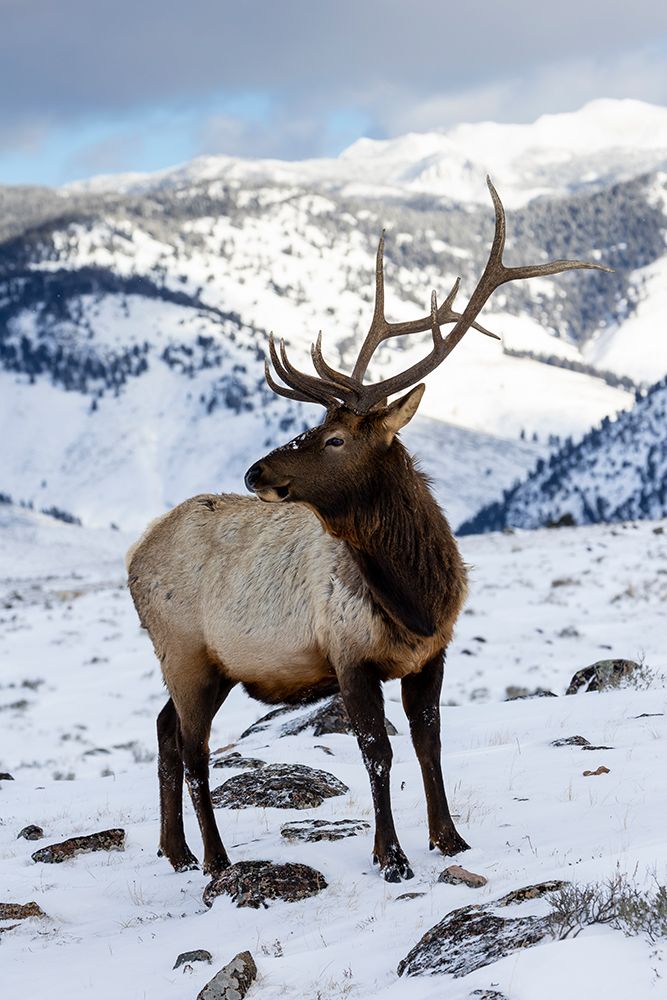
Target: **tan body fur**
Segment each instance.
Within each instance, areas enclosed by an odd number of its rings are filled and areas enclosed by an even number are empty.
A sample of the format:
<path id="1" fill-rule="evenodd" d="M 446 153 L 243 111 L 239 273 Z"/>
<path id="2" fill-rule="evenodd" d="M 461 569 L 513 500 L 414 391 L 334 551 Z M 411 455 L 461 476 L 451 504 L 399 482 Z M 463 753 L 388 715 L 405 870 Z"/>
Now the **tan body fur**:
<path id="1" fill-rule="evenodd" d="M 263 504 L 260 500 L 231 495 L 204 495 L 186 501 L 151 524 L 141 539 L 128 553 L 128 569 L 131 591 L 142 621 L 152 637 L 169 690 L 182 685 L 190 671 L 214 667 L 232 682 L 246 684 L 253 696 L 272 703 L 304 700 L 305 692 L 332 686 L 338 672 L 369 660 L 382 665 L 382 680 L 398 678 L 417 671 L 448 643 L 460 603 L 434 635 L 420 639 L 386 617 L 374 603 L 346 544 L 326 533 L 317 517 L 303 506 Z M 184 650 L 184 658 L 170 654 L 170 649 Z"/>

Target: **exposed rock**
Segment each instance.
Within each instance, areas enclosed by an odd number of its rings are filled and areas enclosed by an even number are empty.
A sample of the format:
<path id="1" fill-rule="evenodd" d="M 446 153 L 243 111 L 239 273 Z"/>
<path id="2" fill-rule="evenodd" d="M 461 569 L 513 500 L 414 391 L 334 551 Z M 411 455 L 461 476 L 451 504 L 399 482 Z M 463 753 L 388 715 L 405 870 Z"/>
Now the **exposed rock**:
<path id="1" fill-rule="evenodd" d="M 125 842 L 125 831 L 121 829 L 110 829 L 88 835 L 76 837 L 40 849 L 32 854 L 32 859 L 37 862 L 60 863 L 79 854 L 100 851 L 124 850 Z"/>
<path id="2" fill-rule="evenodd" d="M 589 744 L 591 745 L 582 746 L 581 748 L 582 750 L 591 751 L 611 750 L 616 749 L 610 746 L 604 745 L 595 745 Z"/>
<path id="3" fill-rule="evenodd" d="M 35 901 L 24 904 L 16 903 L 0 903 L 0 920 L 20 920 L 32 917 L 46 917 L 45 913 Z"/>
<path id="4" fill-rule="evenodd" d="M 598 776 L 610 773 L 610 769 L 603 765 L 601 765 L 595 770 L 586 770 L 583 772 L 583 776 Z"/>
<path id="5" fill-rule="evenodd" d="M 179 954 L 173 967 L 174 970 L 183 965 L 195 962 L 207 962 L 210 964 L 212 960 L 212 956 L 209 951 L 202 949 L 198 949 Z"/>
<path id="6" fill-rule="evenodd" d="M 504 993 L 491 989 L 478 989 L 473 991 L 469 994 L 470 998 L 476 998 L 476 1000 L 509 1000 Z"/>
<path id="7" fill-rule="evenodd" d="M 544 896 L 563 887 L 566 883 L 560 880 L 550 880 L 511 891 L 496 901 L 481 905 L 469 905 L 451 912 L 425 934 L 398 966 L 398 975 L 411 975 L 447 973 L 460 977 L 500 959 L 516 951 L 536 944 L 550 935 L 548 918 L 533 916 L 506 918 L 493 912 L 497 908 L 518 904 Z M 481 990 L 481 996 L 487 995 Z"/>
<path id="8" fill-rule="evenodd" d="M 621 682 L 639 668 L 639 664 L 634 661 L 622 659 L 609 659 L 598 661 L 591 665 L 579 670 L 574 674 L 566 691 L 566 696 L 582 692 L 589 692 L 618 687 Z"/>
<path id="9" fill-rule="evenodd" d="M 515 890 L 511 891 L 492 904 L 494 906 L 506 906 L 518 904 L 531 900 L 542 897 L 550 893 L 558 891 L 569 883 L 562 880 L 554 879 L 531 885 Z"/>
<path id="10" fill-rule="evenodd" d="M 585 737 L 579 735 L 575 735 L 570 737 L 565 737 L 554 740 L 550 743 L 553 747 L 572 746 L 586 747 L 591 745 Z"/>
<path id="11" fill-rule="evenodd" d="M 298 901 L 316 894 L 328 886 L 323 874 L 306 865 L 290 863 L 286 864 L 277 864 L 267 861 L 244 861 L 232 865 L 208 884 L 204 890 L 203 901 L 209 908 L 217 896 L 229 895 L 238 907 L 260 908 L 268 906 L 267 900 L 280 899 L 290 902 Z"/>
<path id="12" fill-rule="evenodd" d="M 453 911 L 426 933 L 417 944 L 400 963 L 397 970 L 398 975 L 421 975 L 448 973 L 458 978 L 498 960 L 514 952 L 536 944 L 548 935 L 547 918 L 533 916 L 510 918 L 504 918 L 494 914 L 489 906 L 470 905 Z"/>
<path id="13" fill-rule="evenodd" d="M 334 752 L 328 747 L 320 744 L 317 744 L 313 747 L 322 751 L 326 754 L 330 756 L 335 756 Z"/>
<path id="14" fill-rule="evenodd" d="M 411 892 L 407 892 L 399 895 L 395 897 L 395 901 L 407 900 L 411 900 L 422 897 L 428 894 L 424 892 L 415 891 Z"/>
<path id="15" fill-rule="evenodd" d="M 319 806 L 324 799 L 347 793 L 349 788 L 329 773 L 302 765 L 273 764 L 231 777 L 222 785 L 212 791 L 211 796 L 214 805 L 238 809 L 256 806 L 264 807 L 307 809 Z"/>
<path id="16" fill-rule="evenodd" d="M 532 689 L 519 686 L 507 686 L 505 694 L 506 694 L 505 701 L 520 700 L 548 697 L 558 697 L 555 693 L 547 689 L 539 687 Z"/>
<path id="17" fill-rule="evenodd" d="M 11 781 L 15 780 L 11 774 L 7 772 L 0 772 L 0 781 Z"/>
<path id="18" fill-rule="evenodd" d="M 345 819 L 336 821 L 332 820 L 310 819 L 286 824 L 281 827 L 281 835 L 288 840 L 293 841 L 318 842 L 323 840 L 335 841 L 355 836 L 366 831 L 370 828 L 370 823 L 360 820 Z"/>
<path id="19" fill-rule="evenodd" d="M 267 714 L 252 725 L 243 733 L 241 738 L 264 731 L 274 719 L 287 714 L 295 716 L 284 723 L 279 730 L 279 737 L 295 735 L 308 731 L 316 737 L 334 734 L 349 734 L 353 732 L 349 718 L 340 693 L 329 697 L 314 709 L 310 706 L 295 708 L 291 706 L 282 707 Z M 398 734 L 390 720 L 385 719 L 385 727 L 390 736 Z"/>
<path id="20" fill-rule="evenodd" d="M 238 954 L 211 979 L 197 996 L 197 1000 L 243 1000 L 257 975 L 257 968 L 250 951 L 245 951 Z"/>
<path id="21" fill-rule="evenodd" d="M 266 762 L 257 758 L 244 758 L 240 752 L 236 751 L 224 756 L 213 760 L 212 768 L 227 768 L 254 769 L 266 766 Z"/>
<path id="22" fill-rule="evenodd" d="M 22 829 L 17 836 L 17 839 L 23 838 L 27 840 L 34 841 L 44 838 L 44 832 L 42 828 L 36 825 L 32 824 Z"/>
<path id="23" fill-rule="evenodd" d="M 455 885 L 464 884 L 472 888 L 477 888 L 485 886 L 488 880 L 483 876 L 469 871 L 458 865 L 450 865 L 441 873 L 438 879 L 438 883 L 445 883 Z"/>

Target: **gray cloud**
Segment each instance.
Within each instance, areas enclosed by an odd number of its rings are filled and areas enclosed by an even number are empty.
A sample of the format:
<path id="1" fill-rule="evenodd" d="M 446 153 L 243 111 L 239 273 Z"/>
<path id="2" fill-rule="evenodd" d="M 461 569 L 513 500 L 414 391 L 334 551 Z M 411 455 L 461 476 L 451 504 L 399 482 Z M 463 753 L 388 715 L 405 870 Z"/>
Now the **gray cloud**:
<path id="1" fill-rule="evenodd" d="M 86 116 L 121 116 L 154 107 L 194 107 L 204 100 L 214 109 L 216 95 L 272 94 L 272 108 L 264 121 L 247 124 L 238 115 L 212 110 L 201 132 L 201 149 L 253 155 L 317 155 L 329 141 L 327 117 L 340 107 L 363 112 L 375 134 L 388 134 L 484 117 L 527 120 L 544 111 L 573 107 L 594 96 L 633 96 L 656 101 L 667 101 L 667 9 L 653 0 L 563 0 L 557 5 L 536 5 L 533 0 L 470 0 L 464 5 L 444 0 L 340 0 L 334 5 L 301 0 L 246 0 L 232 3 L 227 0 L 112 0 L 0 0 L 0 113 L 7 129 L 29 127 L 38 122 L 70 123 Z"/>

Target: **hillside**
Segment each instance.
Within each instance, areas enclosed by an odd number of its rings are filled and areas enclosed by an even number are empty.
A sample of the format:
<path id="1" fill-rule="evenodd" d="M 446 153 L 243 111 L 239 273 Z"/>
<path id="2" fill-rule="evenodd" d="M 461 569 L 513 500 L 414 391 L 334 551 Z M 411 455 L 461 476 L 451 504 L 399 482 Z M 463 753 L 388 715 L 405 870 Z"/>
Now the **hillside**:
<path id="1" fill-rule="evenodd" d="M 253 910 L 219 897 L 208 910 L 201 898 L 208 879 L 199 870 L 176 874 L 157 856 L 158 810 L 154 719 L 165 699 L 158 663 L 123 585 L 122 540 L 116 533 L 77 528 L 4 507 L 0 637 L 4 660 L 0 692 L 3 733 L 0 768 L 15 780 L 0 780 L 3 821 L 0 825 L 0 902 L 36 902 L 47 916 L 0 923 L 4 997 L 41 997 L 54 981 L 67 1000 L 143 997 L 147 1000 L 192 1000 L 207 981 L 240 950 L 250 949 L 258 966 L 256 1000 L 368 1000 L 378 998 L 470 1000 L 476 989 L 512 1000 L 590 1000 L 592 981 L 608 1000 L 652 1000 L 660 994 L 666 944 L 596 926 L 569 941 L 549 940 L 493 960 L 474 939 L 465 947 L 468 964 L 459 975 L 397 975 L 398 963 L 429 929 L 458 907 L 491 903 L 505 893 L 552 878 L 580 884 L 625 874 L 643 887 L 665 882 L 664 818 L 667 801 L 660 761 L 667 736 L 665 691 L 656 676 L 665 669 L 664 622 L 666 540 L 645 523 L 464 539 L 463 555 L 473 567 L 469 599 L 448 656 L 443 699 L 444 767 L 454 814 L 472 850 L 457 860 L 489 880 L 481 890 L 437 881 L 449 860 L 428 851 L 423 791 L 397 683 L 386 684 L 387 715 L 394 724 L 392 788 L 397 829 L 416 876 L 398 886 L 384 882 L 370 862 L 371 831 L 336 842 L 290 843 L 279 831 L 287 821 L 372 819 L 368 780 L 353 736 L 279 735 L 279 718 L 271 729 L 240 739 L 245 728 L 267 710 L 236 689 L 218 715 L 211 744 L 271 763 L 302 764 L 331 773 L 350 789 L 313 809 L 217 808 L 218 822 L 233 861 L 266 859 L 308 864 L 323 874 L 328 887 L 312 898 Z M 634 688 L 566 697 L 562 694 L 574 670 L 607 656 L 638 657 L 643 649 L 648 667 Z M 30 859 L 33 851 L 63 839 L 119 826 L 126 832 L 125 850 L 83 855 L 53 866 Z M 508 685 L 549 687 L 558 697 L 503 702 Z M 545 899 L 496 911 L 512 918 L 549 912 Z M 205 948 L 213 961 L 172 968 L 179 953 Z M 185 819 L 188 840 L 201 853 L 196 819 L 187 801 Z M 42 826 L 45 835 L 37 844 L 16 836 L 28 823 Z M 589 740 L 594 750 L 551 744 L 576 735 Z M 213 787 L 241 771 L 212 768 Z M 601 764 L 610 772 L 584 777 Z"/>
<path id="2" fill-rule="evenodd" d="M 509 263 L 555 256 L 587 257 L 614 266 L 614 275 L 585 272 L 500 289 L 485 312 L 484 323 L 504 335 L 502 346 L 472 332 L 442 368 L 431 376 L 416 431 L 431 476 L 448 487 L 441 495 L 456 524 L 524 476 L 556 437 L 581 437 L 593 424 L 631 405 L 635 388 L 667 372 L 667 346 L 652 334 L 663 307 L 667 189 L 660 125 L 667 111 L 634 102 L 595 102 L 573 115 L 553 116 L 519 127 L 486 124 L 381 143 L 363 141 L 335 160 L 292 164 L 213 157 L 149 177 L 104 178 L 58 190 L 7 188 L 0 190 L 0 417 L 11 431 L 0 440 L 1 490 L 38 508 L 56 505 L 98 525 L 138 526 L 149 516 L 199 489 L 238 489 L 246 464 L 320 416 L 271 396 L 263 386 L 262 359 L 268 329 L 286 337 L 296 363 L 308 366 L 307 348 L 321 328 L 331 362 L 349 366 L 370 318 L 374 254 L 379 230 L 387 226 L 387 310 L 392 319 L 424 313 L 431 287 L 446 291 L 457 274 L 462 275 L 461 307 L 483 268 L 493 229 L 491 205 L 478 196 L 487 168 L 494 174 L 509 208 Z M 410 363 L 425 350 L 426 336 L 416 344 L 392 343 L 382 349 L 372 371 L 381 375 Z"/>
<path id="3" fill-rule="evenodd" d="M 578 442 L 568 442 L 546 459 L 538 460 L 537 466 L 526 479 L 505 492 L 503 498 L 486 506 L 459 528 L 462 533 L 494 531 L 509 527 L 534 528 L 554 523 L 585 524 L 659 518 L 667 515 L 667 379 L 664 379 L 638 398 L 633 408 L 619 414 L 615 420 L 605 419 Z"/>

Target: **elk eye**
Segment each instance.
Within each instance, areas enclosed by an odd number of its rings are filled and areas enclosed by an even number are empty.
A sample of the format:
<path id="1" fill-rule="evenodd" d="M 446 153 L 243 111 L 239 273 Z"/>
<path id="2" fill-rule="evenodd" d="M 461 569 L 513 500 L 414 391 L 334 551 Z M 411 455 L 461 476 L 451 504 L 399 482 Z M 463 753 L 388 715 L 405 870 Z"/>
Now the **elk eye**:
<path id="1" fill-rule="evenodd" d="M 344 439 L 337 437 L 332 437 L 325 442 L 325 446 L 340 447 L 344 445 Z"/>

